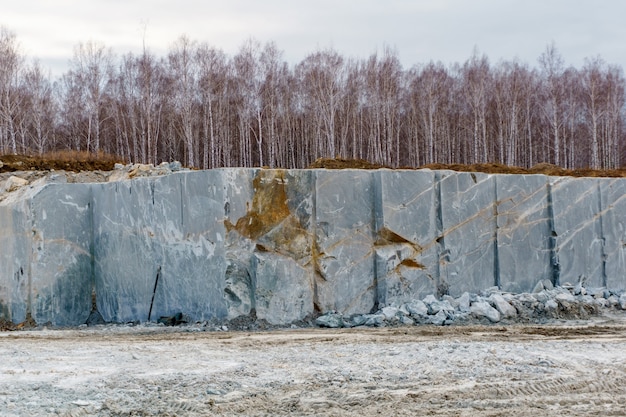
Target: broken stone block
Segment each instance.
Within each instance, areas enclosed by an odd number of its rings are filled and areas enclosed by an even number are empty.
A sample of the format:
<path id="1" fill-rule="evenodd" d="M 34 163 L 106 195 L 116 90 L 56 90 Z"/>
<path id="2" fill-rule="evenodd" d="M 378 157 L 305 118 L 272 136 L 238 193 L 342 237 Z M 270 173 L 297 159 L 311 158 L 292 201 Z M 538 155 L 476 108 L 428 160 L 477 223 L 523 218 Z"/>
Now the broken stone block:
<path id="1" fill-rule="evenodd" d="M 227 300 L 235 304 L 229 307 L 229 318 L 240 312 L 247 315 L 246 299 L 248 291 L 245 287 L 246 276 L 254 276 L 257 283 L 266 283 L 276 279 L 275 274 L 281 272 L 283 267 L 274 263 L 280 258 L 286 263 L 285 267 L 300 274 L 304 273 L 311 277 L 314 270 L 312 263 L 313 246 L 312 219 L 313 199 L 311 191 L 314 185 L 313 171 L 299 170 L 251 170 L 246 172 L 244 183 L 249 182 L 249 197 L 245 203 L 245 212 L 239 210 L 239 216 L 228 220 L 227 256 L 230 266 L 225 292 Z M 267 306 L 273 305 L 267 299 L 257 300 L 252 298 L 249 309 L 256 308 L 257 317 L 261 318 L 267 313 L 272 321 L 281 314 L 296 315 L 300 320 L 300 315 L 287 312 L 279 313 L 273 310 L 266 312 Z M 255 294 L 252 282 L 249 292 Z"/>
<path id="2" fill-rule="evenodd" d="M 340 328 L 345 327 L 345 323 L 342 314 L 328 313 L 315 319 L 315 324 L 320 327 L 333 328 Z"/>
<path id="3" fill-rule="evenodd" d="M 380 305 L 389 305 L 393 303 L 401 303 L 408 302 L 415 298 L 421 298 L 429 294 L 435 293 L 437 289 L 436 278 L 429 273 L 427 266 L 415 260 L 419 255 L 415 250 L 414 246 L 409 244 L 388 245 L 375 247 L 376 261 L 376 270 L 377 300 Z M 436 262 L 436 256 L 431 254 L 429 266 Z M 427 248 L 428 252 L 435 252 L 435 248 Z M 425 259 L 419 256 L 421 261 Z"/>
<path id="4" fill-rule="evenodd" d="M 553 279 L 553 274 L 550 265 L 552 255 L 550 246 L 551 228 L 551 221 L 548 206 L 548 196 L 547 177 L 542 175 L 499 175 L 495 177 L 496 183 L 497 213 L 497 256 L 498 272 L 500 288 L 504 291 L 516 293 L 531 292 L 538 280 Z"/>
<path id="5" fill-rule="evenodd" d="M 374 243 L 373 181 L 371 172 L 360 170 L 317 170 L 315 188 L 315 224 L 314 263 L 317 274 L 316 287 L 318 307 L 321 312 L 336 311 L 343 314 L 355 314 L 371 311 L 376 302 L 375 276 Z"/>
<path id="6" fill-rule="evenodd" d="M 223 206 L 224 223 L 226 228 L 225 243 L 225 253 L 226 265 L 223 293 L 227 308 L 227 315 L 229 319 L 250 314 L 254 308 L 254 288 L 252 282 L 253 273 L 252 256 L 257 243 L 240 230 L 250 219 L 246 217 L 249 211 L 253 209 L 253 197 L 255 193 L 254 179 L 260 170 L 239 168 L 224 168 L 219 170 L 222 176 L 223 182 L 222 186 L 224 199 Z M 245 217 L 245 221 L 240 219 Z"/>
<path id="7" fill-rule="evenodd" d="M 423 301 L 419 300 L 412 300 L 404 305 L 411 316 L 418 318 L 423 317 L 428 315 L 428 307 Z"/>
<path id="8" fill-rule="evenodd" d="M 503 318 L 513 318 L 517 316 L 517 312 L 515 308 L 505 300 L 503 296 L 499 294 L 493 293 L 489 298 L 489 300 L 493 305 L 499 312 Z"/>
<path id="9" fill-rule="evenodd" d="M 476 293 L 483 289 L 496 285 L 495 266 L 496 217 L 495 213 L 496 189 L 494 175 L 490 174 L 443 171 L 437 171 L 440 190 L 440 216 L 442 227 L 440 261 L 440 291 L 456 297 L 467 291 Z"/>
<path id="10" fill-rule="evenodd" d="M 293 259 L 273 253 L 254 253 L 255 279 L 255 303 L 257 318 L 266 320 L 272 324 L 284 324 L 303 319 L 314 311 L 313 270 L 304 268 Z"/>
<path id="11" fill-rule="evenodd" d="M 490 322 L 495 323 L 501 321 L 501 316 L 498 310 L 491 306 L 488 302 L 484 301 L 479 301 L 471 304 L 470 311 L 475 317 L 479 318 L 486 317 Z"/>
<path id="12" fill-rule="evenodd" d="M 598 178 L 550 177 L 551 198 L 553 214 L 553 227 L 555 242 L 555 255 L 560 283 L 576 283 L 582 280 L 587 286 L 596 287 L 604 287 L 602 234 L 600 219 L 600 199 Z"/>
<path id="13" fill-rule="evenodd" d="M 6 180 L 4 181 L 3 186 L 3 191 L 6 192 L 13 192 L 27 185 L 28 181 L 25 179 L 15 176 L 11 176 Z"/>

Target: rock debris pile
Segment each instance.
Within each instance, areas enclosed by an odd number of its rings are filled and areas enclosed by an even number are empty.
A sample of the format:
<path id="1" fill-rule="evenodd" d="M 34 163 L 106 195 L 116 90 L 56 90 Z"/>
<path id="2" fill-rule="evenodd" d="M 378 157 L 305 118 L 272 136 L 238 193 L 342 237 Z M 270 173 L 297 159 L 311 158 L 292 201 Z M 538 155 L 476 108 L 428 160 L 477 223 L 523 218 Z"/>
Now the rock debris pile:
<path id="1" fill-rule="evenodd" d="M 81 171 L 77 172 L 60 170 L 58 171 L 53 169 L 46 171 L 29 170 L 0 173 L 0 202 L 10 194 L 23 188 L 30 185 L 35 187 L 47 184 L 86 183 L 94 183 L 113 182 L 129 180 L 134 178 L 163 176 L 182 171 L 190 171 L 190 169 L 182 167 L 181 163 L 177 161 L 172 162 L 164 162 L 156 166 L 152 164 L 134 164 L 136 163 L 124 164 L 116 163 L 113 170 L 107 171 L 94 170 L 92 171 Z M 3 166 L 0 160 L 0 169 Z"/>
<path id="2" fill-rule="evenodd" d="M 350 328 L 359 326 L 378 327 L 405 325 L 447 325 L 477 323 L 516 323 L 539 322 L 554 319 L 583 319 L 612 310 L 626 310 L 626 293 L 621 294 L 602 288 L 586 288 L 580 284 L 553 287 L 549 280 L 537 284 L 535 292 L 514 294 L 500 291 L 496 286 L 477 294 L 471 294 L 467 292 L 456 298 L 446 295 L 440 298 L 430 294 L 421 300 L 393 304 L 382 308 L 373 314 L 355 315 L 348 316 L 335 312 L 330 312 L 316 318 L 315 323 L 318 327 L 337 328 Z"/>

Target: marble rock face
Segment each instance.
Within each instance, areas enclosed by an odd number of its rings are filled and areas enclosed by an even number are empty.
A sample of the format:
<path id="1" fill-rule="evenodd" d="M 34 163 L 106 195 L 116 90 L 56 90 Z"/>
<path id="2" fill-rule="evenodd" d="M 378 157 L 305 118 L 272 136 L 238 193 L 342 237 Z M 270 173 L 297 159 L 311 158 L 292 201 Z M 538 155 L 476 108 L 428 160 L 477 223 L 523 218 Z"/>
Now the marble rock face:
<path id="1" fill-rule="evenodd" d="M 625 179 L 552 177 L 537 175 L 502 175 L 422 170 L 280 170 L 235 168 L 204 171 L 191 171 L 99 184 L 40 183 L 24 186 L 4 196 L 0 208 L 0 318 L 18 323 L 31 316 L 36 322 L 67 326 L 84 323 L 92 309 L 92 294 L 103 319 L 114 322 L 145 321 L 182 313 L 192 320 L 229 319 L 250 315 L 277 325 L 305 319 L 315 313 L 366 314 L 379 307 L 397 305 L 432 294 L 458 296 L 496 286 L 507 292 L 531 292 L 538 282 L 566 283 L 626 291 L 626 183 Z"/>
<path id="2" fill-rule="evenodd" d="M 249 200 L 245 202 L 246 212 L 239 211 L 239 215 L 229 220 L 228 249 L 229 269 L 227 275 L 227 295 L 230 317 L 255 311 L 257 318 L 264 319 L 273 324 L 285 323 L 300 320 L 314 311 L 313 267 L 312 198 L 311 192 L 314 182 L 313 172 L 305 170 L 257 170 L 247 172 L 246 180 Z"/>
<path id="3" fill-rule="evenodd" d="M 41 186 L 36 186 L 0 205 L 0 316 L 16 323 L 23 321 L 30 315 L 37 323 L 49 323 L 61 326 L 82 324 L 86 321 L 92 306 L 93 273 L 91 252 L 92 244 L 92 234 L 90 210 L 91 190 L 87 184 L 49 184 Z"/>
<path id="4" fill-rule="evenodd" d="M 223 185 L 220 171 L 200 171 L 160 177 L 98 185 L 94 194 L 94 223 L 97 243 L 95 248 L 98 308 L 106 321 L 148 320 L 183 312 L 195 321 L 226 316 L 227 308 L 222 292 L 227 265 L 224 256 L 224 241 L 225 237 Z"/>
<path id="5" fill-rule="evenodd" d="M 55 325 L 78 325 L 84 323 L 88 317 L 92 307 L 92 292 L 94 288 L 92 259 L 91 188 L 88 184 L 48 184 L 31 200 L 32 226 L 31 301 L 32 305 L 32 318 L 38 323 L 51 323 Z"/>
<path id="6" fill-rule="evenodd" d="M 375 195 L 375 225 L 376 239 L 375 243 L 377 292 L 379 305 L 387 305 L 406 302 L 437 292 L 438 276 L 438 256 L 436 206 L 435 182 L 434 172 L 429 170 L 409 171 L 395 171 L 382 170 L 374 172 Z"/>
<path id="7" fill-rule="evenodd" d="M 155 242 L 154 179 L 135 179 L 137 180 L 93 185 L 94 265 L 97 301 L 97 306 L 105 321 L 124 322 L 137 320 L 148 321 L 159 263 L 154 250 Z"/>
<path id="8" fill-rule="evenodd" d="M 607 178 L 600 181 L 601 215 L 599 218 L 601 227 L 604 246 L 603 250 L 605 270 L 605 286 L 611 289 L 621 291 L 626 291 L 626 183 L 623 179 Z"/>
<path id="9" fill-rule="evenodd" d="M 555 262 L 560 284 L 566 283 L 575 284 L 582 280 L 586 286 L 595 287 L 604 286 L 603 266 L 603 244 L 600 217 L 600 205 L 599 178 L 550 177 L 550 190 L 553 215 L 553 227 L 555 242 Z"/>
<path id="10" fill-rule="evenodd" d="M 465 292 L 475 292 L 477 288 L 486 288 L 496 285 L 496 245 L 496 217 L 495 213 L 496 188 L 494 175 L 488 174 L 445 171 L 437 171 L 440 190 L 440 214 L 442 226 L 440 272 L 440 281 L 450 295 L 458 296 Z"/>
<path id="11" fill-rule="evenodd" d="M 30 311 L 28 304 L 30 287 L 30 257 L 32 246 L 31 218 L 28 200 L 6 205 L 0 202 L 0 318 L 17 323 L 24 321 L 28 310 Z"/>
<path id="12" fill-rule="evenodd" d="M 225 285 L 225 273 L 226 269 L 224 241 L 225 237 L 224 215 L 223 178 L 219 171 L 197 171 L 189 173 L 174 174 L 158 178 L 154 182 L 153 194 L 154 198 L 153 210 L 154 216 L 153 256 L 157 263 L 158 282 L 155 287 L 152 317 L 170 316 L 182 311 L 195 321 L 213 318 L 224 318 L 227 314 L 227 307 L 222 292 Z"/>
<path id="13" fill-rule="evenodd" d="M 374 192 L 373 175 L 370 171 L 358 170 L 315 170 L 315 228 L 314 259 L 316 274 L 316 289 L 318 308 L 321 312 L 335 311 L 345 314 L 369 312 L 376 304 L 374 237 L 373 223 L 374 219 L 373 196 Z"/>
<path id="14" fill-rule="evenodd" d="M 515 293 L 531 292 L 537 282 L 546 279 L 553 280 L 553 274 L 550 265 L 552 255 L 550 242 L 551 234 L 551 225 L 550 212 L 547 205 L 548 192 L 547 177 L 540 175 L 499 175 L 494 178 L 496 182 L 497 214 L 497 253 L 499 284 L 502 290 Z"/>
<path id="15" fill-rule="evenodd" d="M 256 312 L 258 318 L 267 320 L 270 324 L 283 324 L 301 320 L 313 312 L 313 271 L 309 268 L 304 267 L 292 258 L 274 253 L 255 252 L 254 257 L 254 263 L 256 276 L 254 293 Z"/>
<path id="16" fill-rule="evenodd" d="M 226 265 L 224 286 L 222 292 L 227 308 L 227 317 L 231 319 L 236 317 L 248 315 L 254 310 L 254 287 L 253 283 L 254 275 L 253 255 L 256 245 L 254 241 L 248 237 L 249 232 L 238 230 L 250 223 L 250 219 L 240 220 L 244 218 L 251 209 L 254 193 L 254 180 L 259 170 L 255 169 L 233 168 L 226 168 L 217 170 L 221 173 L 224 202 L 223 203 L 225 231 L 225 259 Z"/>

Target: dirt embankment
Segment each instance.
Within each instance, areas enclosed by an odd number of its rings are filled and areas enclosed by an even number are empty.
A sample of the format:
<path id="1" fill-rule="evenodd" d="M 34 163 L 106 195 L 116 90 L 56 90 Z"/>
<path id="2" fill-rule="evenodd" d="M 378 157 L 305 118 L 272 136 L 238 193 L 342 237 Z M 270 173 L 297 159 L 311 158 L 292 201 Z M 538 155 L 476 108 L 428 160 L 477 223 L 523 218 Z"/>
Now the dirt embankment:
<path id="1" fill-rule="evenodd" d="M 60 152 L 37 156 L 13 155 L 0 155 L 0 173 L 22 171 L 48 171 L 52 170 L 77 172 L 84 171 L 112 171 L 116 162 L 122 162 L 119 158 L 108 155 L 92 155 L 82 152 Z"/>
<path id="2" fill-rule="evenodd" d="M 23 171 L 48 171 L 52 170 L 76 172 L 87 171 L 110 171 L 114 169 L 115 163 L 125 163 L 121 158 L 110 155 L 94 155 L 84 152 L 57 152 L 39 156 L 11 155 L 0 155 L 0 173 Z M 419 167 L 400 167 L 400 169 L 415 169 L 450 170 L 462 172 L 473 172 L 515 174 L 541 174 L 555 176 L 594 177 L 626 177 L 626 168 L 611 170 L 604 170 L 582 169 L 569 170 L 547 163 L 538 164 L 529 169 L 493 163 L 485 163 L 483 164 L 430 164 Z M 313 169 L 319 168 L 330 169 L 379 169 L 383 168 L 394 169 L 391 167 L 358 159 L 328 158 L 320 158 L 306 168 Z"/>
<path id="3" fill-rule="evenodd" d="M 594 170 L 589 168 L 570 170 L 546 163 L 540 163 L 528 169 L 524 168 L 494 163 L 470 164 L 446 164 L 432 163 L 417 168 L 411 167 L 401 167 L 398 169 L 420 169 L 443 170 L 449 170 L 461 172 L 477 172 L 497 174 L 540 174 L 554 176 L 593 177 L 626 177 L 626 168 L 622 168 L 613 170 Z M 380 169 L 382 168 L 393 169 L 395 168 L 379 164 L 375 164 L 364 160 L 354 160 L 337 158 L 333 159 L 319 158 L 307 168 L 344 169 Z"/>

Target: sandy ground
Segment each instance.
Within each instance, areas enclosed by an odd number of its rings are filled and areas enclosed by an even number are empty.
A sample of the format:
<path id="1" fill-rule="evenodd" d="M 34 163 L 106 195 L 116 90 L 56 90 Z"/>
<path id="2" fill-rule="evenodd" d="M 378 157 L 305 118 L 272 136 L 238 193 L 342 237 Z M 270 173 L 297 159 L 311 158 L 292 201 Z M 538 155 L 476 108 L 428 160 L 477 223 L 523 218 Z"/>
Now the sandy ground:
<path id="1" fill-rule="evenodd" d="M 461 416 L 626 415 L 626 318 L 623 314 L 584 322 L 563 322 L 546 325 L 478 326 L 435 327 L 431 326 L 339 330 L 317 329 L 294 329 L 265 332 L 204 332 L 197 328 L 167 328 L 152 326 L 110 326 L 64 330 L 37 330 L 0 333 L 0 416 L 37 416 L 41 415 L 96 416 L 313 415 L 331 416 L 410 415 Z"/>

